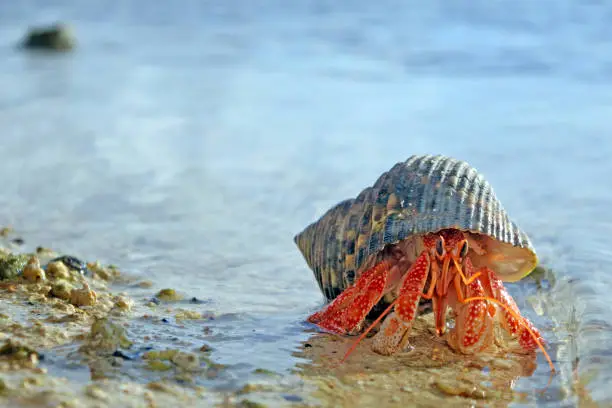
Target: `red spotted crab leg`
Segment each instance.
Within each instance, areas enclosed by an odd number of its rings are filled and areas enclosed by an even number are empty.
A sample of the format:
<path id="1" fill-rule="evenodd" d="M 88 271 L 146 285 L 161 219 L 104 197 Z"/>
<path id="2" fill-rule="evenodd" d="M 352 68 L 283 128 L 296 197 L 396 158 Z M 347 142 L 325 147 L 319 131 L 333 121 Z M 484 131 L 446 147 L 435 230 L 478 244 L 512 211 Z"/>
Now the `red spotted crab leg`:
<path id="1" fill-rule="evenodd" d="M 455 280 L 458 304 L 455 309 L 458 313 L 455 322 L 455 327 L 449 337 L 449 346 L 464 353 L 471 353 L 482 350 L 492 343 L 494 320 L 498 311 L 494 304 L 503 309 L 501 316 L 502 327 L 517 339 L 523 350 L 530 352 L 540 348 L 554 373 L 556 370 L 543 344 L 544 340 L 537 328 L 526 318 L 522 316 L 516 304 L 501 282 L 490 268 L 482 267 L 477 273 L 481 278 L 465 286 L 465 292 L 459 281 Z M 463 263 L 467 276 L 473 275 L 473 267 L 470 259 L 466 258 Z"/>
<path id="2" fill-rule="evenodd" d="M 431 299 L 436 285 L 437 274 L 432 274 L 432 279 L 428 293 L 423 293 L 423 289 L 430 273 L 432 264 L 427 251 L 423 251 L 404 276 L 398 297 L 387 308 L 354 343 L 344 356 L 343 361 L 347 358 L 369 331 L 393 309 L 392 313 L 384 320 L 379 332 L 374 338 L 372 348 L 380 354 L 389 355 L 405 348 L 413 323 L 418 311 L 419 298 Z"/>
<path id="3" fill-rule="evenodd" d="M 504 306 L 504 311 L 502 315 L 502 325 L 511 335 L 518 338 L 519 345 L 526 351 L 532 351 L 539 347 L 539 343 L 543 343 L 544 341 L 539 331 L 529 320 L 522 316 L 517 305 L 505 288 L 501 280 L 497 278 L 492 270 L 486 267 L 481 268 L 482 274 L 482 280 L 487 296 L 492 297 Z"/>
<path id="4" fill-rule="evenodd" d="M 474 280 L 465 286 L 465 294 L 457 275 L 454 281 L 454 285 L 457 296 L 457 304 L 454 309 L 456 313 L 455 320 L 455 326 L 450 332 L 447 341 L 452 348 L 465 354 L 470 354 L 484 350 L 493 343 L 494 335 L 494 320 L 496 313 L 495 307 L 485 300 L 486 294 L 484 289 L 480 280 Z M 468 257 L 464 262 L 464 268 L 467 276 L 474 276 L 472 263 Z M 480 299 L 469 302 L 464 301 L 466 297 L 478 297 Z"/>
<path id="5" fill-rule="evenodd" d="M 393 273 L 391 265 L 388 261 L 383 261 L 363 273 L 352 286 L 346 289 L 321 311 L 315 313 L 308 317 L 307 321 L 315 324 L 324 329 L 341 334 L 350 334 L 360 330 L 362 323 L 369 312 L 380 300 L 384 294 L 389 279 L 389 275 Z"/>
<path id="6" fill-rule="evenodd" d="M 373 349 L 381 354 L 392 354 L 405 348 L 417 310 L 420 298 L 433 299 L 437 334 L 444 333 L 446 308 L 449 302 L 456 311 L 455 327 L 450 334 L 449 344 L 456 350 L 468 354 L 483 350 L 493 343 L 494 333 L 494 320 L 498 315 L 496 305 L 504 310 L 502 317 L 502 326 L 517 338 L 522 348 L 528 351 L 532 351 L 539 347 L 544 354 L 553 372 L 555 368 L 542 343 L 542 336 L 529 320 L 521 316 L 514 301 L 490 268 L 483 267 L 476 273 L 468 256 L 457 256 L 466 252 L 459 249 L 464 245 L 463 241 L 458 241 L 455 248 L 448 251 L 439 251 L 431 255 L 437 257 L 437 261 L 430 261 L 430 255 L 426 251 L 414 262 L 404 278 L 397 298 L 355 342 L 345 355 L 344 360 L 348 357 L 369 331 L 393 309 L 393 311 L 383 323 L 378 334 L 374 338 Z M 429 275 L 432 279 L 427 293 L 422 292 Z M 438 261 L 442 262 L 442 268 L 438 268 Z M 451 260 L 454 267 L 450 267 Z M 441 237 L 440 242 L 445 242 Z"/>

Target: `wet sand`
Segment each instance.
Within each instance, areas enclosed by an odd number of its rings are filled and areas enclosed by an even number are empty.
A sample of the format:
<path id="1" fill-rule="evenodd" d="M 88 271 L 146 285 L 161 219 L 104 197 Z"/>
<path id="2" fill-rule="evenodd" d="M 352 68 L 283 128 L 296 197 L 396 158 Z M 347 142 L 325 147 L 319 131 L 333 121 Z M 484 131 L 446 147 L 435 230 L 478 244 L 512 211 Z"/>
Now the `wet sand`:
<path id="1" fill-rule="evenodd" d="M 350 356 L 341 364 L 341 359 L 356 339 L 323 334 L 316 335 L 305 344 L 299 356 L 312 360 L 312 365 L 306 364 L 299 367 L 300 373 L 306 381 L 316 384 L 318 388 L 314 395 L 324 401 L 326 406 L 368 406 L 387 407 L 403 405 L 461 407 L 471 404 L 478 406 L 506 406 L 520 395 L 512 391 L 511 386 L 516 378 L 531 374 L 535 368 L 534 355 L 505 354 L 494 346 L 491 353 L 475 356 L 465 356 L 452 352 L 441 338 L 435 336 L 432 313 L 417 318 L 412 333 L 410 351 L 391 356 L 382 356 L 371 351 L 371 337 L 364 339 Z"/>

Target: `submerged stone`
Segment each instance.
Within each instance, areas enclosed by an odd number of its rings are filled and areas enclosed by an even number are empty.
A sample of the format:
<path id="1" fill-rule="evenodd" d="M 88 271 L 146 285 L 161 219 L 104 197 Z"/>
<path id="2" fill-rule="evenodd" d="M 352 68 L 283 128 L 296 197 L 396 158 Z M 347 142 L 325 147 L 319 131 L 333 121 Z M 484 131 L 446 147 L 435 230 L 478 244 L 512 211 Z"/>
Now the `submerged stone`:
<path id="1" fill-rule="evenodd" d="M 23 48 L 30 49 L 37 49 L 55 51 L 68 51 L 74 49 L 76 42 L 72 29 L 68 25 L 59 23 L 48 26 L 31 28 L 26 35 L 22 43 Z"/>
<path id="2" fill-rule="evenodd" d="M 92 325 L 88 341 L 86 348 L 104 351 L 115 351 L 119 348 L 129 348 L 133 343 L 128 339 L 126 331 L 124 327 L 111 321 L 107 318 L 97 319 Z"/>
<path id="3" fill-rule="evenodd" d="M 156 294 L 156 298 L 162 301 L 169 302 L 182 300 L 183 296 L 175 291 L 174 289 L 167 288 L 161 290 Z"/>

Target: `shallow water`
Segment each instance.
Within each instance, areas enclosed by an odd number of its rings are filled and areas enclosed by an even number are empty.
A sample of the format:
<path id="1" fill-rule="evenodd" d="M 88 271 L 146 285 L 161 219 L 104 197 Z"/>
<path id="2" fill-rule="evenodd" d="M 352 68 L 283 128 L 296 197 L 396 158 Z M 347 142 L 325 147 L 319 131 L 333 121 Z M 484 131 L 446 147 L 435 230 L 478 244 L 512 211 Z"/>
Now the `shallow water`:
<path id="1" fill-rule="evenodd" d="M 612 39 L 612 5 L 606 2 L 539 1 L 470 2 L 470 6 L 451 6 L 434 1 L 409 7 L 398 1 L 352 3 L 351 9 L 326 2 L 287 4 L 261 0 L 249 6 L 233 1 L 202 5 L 186 1 L 152 7 L 142 2 L 89 2 L 81 7 L 67 2 L 5 2 L 1 6 L 0 128 L 2 132 L 0 223 L 14 225 L 30 246 L 44 245 L 85 258 L 99 259 L 150 279 L 159 287 L 172 287 L 207 301 L 207 309 L 239 317 L 218 330 L 228 337 L 215 342 L 220 362 L 282 370 L 290 369 L 297 360 L 290 354 L 305 337 L 303 318 L 323 301 L 312 275 L 293 242 L 293 236 L 338 201 L 353 196 L 397 162 L 412 154 L 441 153 L 463 158 L 485 173 L 509 212 L 531 236 L 543 262 L 554 269 L 561 281 L 541 306 L 554 319 L 539 318 L 526 299 L 534 289 L 525 284 L 511 286 L 521 308 L 543 328 L 565 370 L 572 365 L 563 350 L 572 301 L 579 313 L 576 335 L 580 374 L 595 373 L 587 388 L 598 402 L 612 399 L 605 386 L 612 379 L 612 358 L 606 346 L 612 335 L 612 310 L 606 296 L 612 286 L 609 268 L 612 192 L 606 185 L 612 170 L 609 116 L 612 112 L 610 43 Z M 57 19 L 73 22 L 80 43 L 77 53 L 55 57 L 18 53 L 13 46 L 28 25 Z M 535 382 L 546 384 L 548 368 L 541 355 Z M 566 375 L 555 378 L 549 398 L 569 383 Z M 532 379 L 518 380 L 517 389 L 533 388 Z"/>

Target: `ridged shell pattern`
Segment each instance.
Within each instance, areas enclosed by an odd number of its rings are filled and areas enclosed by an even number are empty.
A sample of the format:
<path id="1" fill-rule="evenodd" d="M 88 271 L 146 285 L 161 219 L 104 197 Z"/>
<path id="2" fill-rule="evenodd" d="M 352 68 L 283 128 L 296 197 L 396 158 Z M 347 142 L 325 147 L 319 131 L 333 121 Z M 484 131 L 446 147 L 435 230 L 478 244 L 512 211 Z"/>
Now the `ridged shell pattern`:
<path id="1" fill-rule="evenodd" d="M 422 235 L 447 228 L 454 228 L 484 234 L 497 240 L 528 251 L 520 253 L 527 257 L 535 253 L 528 237 L 510 218 L 497 198 L 491 186 L 480 173 L 466 162 L 440 155 L 412 156 L 382 174 L 372 187 L 365 188 L 356 198 L 342 201 L 297 235 L 295 240 L 307 263 L 314 273 L 321 290 L 328 300 L 335 298 L 344 288 L 351 284 L 359 268 L 369 257 L 378 253 L 388 244 L 393 244 L 415 234 Z"/>

